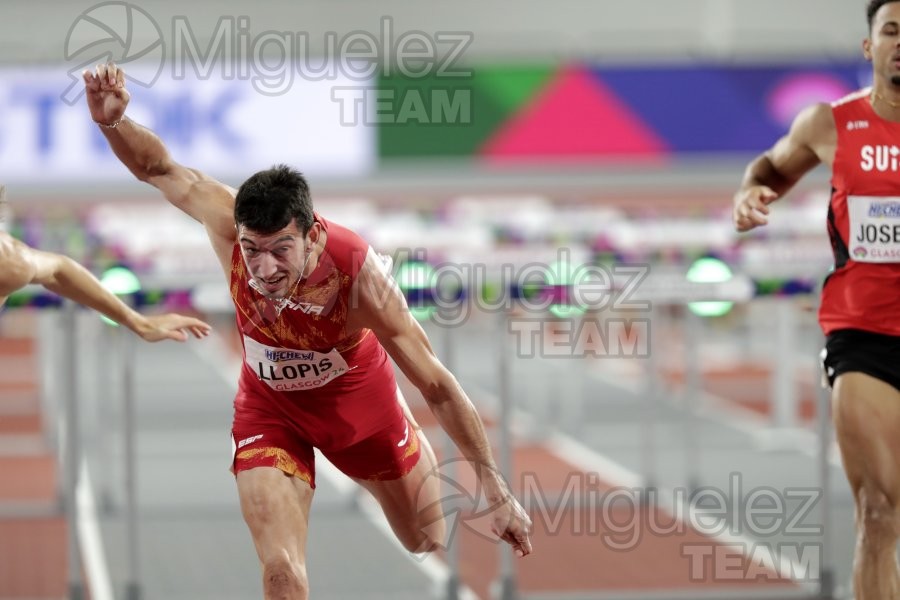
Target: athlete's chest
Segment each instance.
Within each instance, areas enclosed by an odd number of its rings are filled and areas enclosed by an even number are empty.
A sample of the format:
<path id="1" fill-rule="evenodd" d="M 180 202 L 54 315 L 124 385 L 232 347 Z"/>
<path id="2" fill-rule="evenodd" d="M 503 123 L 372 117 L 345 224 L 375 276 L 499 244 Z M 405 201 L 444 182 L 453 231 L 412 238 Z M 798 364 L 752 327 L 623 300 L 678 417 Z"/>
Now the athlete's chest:
<path id="1" fill-rule="evenodd" d="M 271 300 L 253 290 L 241 292 L 235 299 L 240 327 L 243 334 L 252 335 L 262 341 L 287 348 L 327 348 L 338 344 L 346 335 L 347 318 L 350 304 L 349 284 L 348 277 L 336 272 L 326 279 L 298 289 L 290 298 Z"/>
<path id="2" fill-rule="evenodd" d="M 900 124 L 886 121 L 867 114 L 852 115 L 837 123 L 838 147 L 835 156 L 834 171 L 849 188 L 862 191 L 883 189 L 885 191 L 871 193 L 900 193 Z"/>

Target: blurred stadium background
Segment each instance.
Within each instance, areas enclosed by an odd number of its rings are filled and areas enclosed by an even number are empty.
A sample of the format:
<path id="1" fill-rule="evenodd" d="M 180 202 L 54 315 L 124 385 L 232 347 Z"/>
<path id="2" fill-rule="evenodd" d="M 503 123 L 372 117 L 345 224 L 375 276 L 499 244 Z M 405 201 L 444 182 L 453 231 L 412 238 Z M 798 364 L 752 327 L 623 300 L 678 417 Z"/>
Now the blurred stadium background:
<path id="1" fill-rule="evenodd" d="M 236 186 L 255 171 L 283 161 L 307 173 L 319 212 L 355 229 L 395 261 L 395 273 L 436 347 L 484 415 L 506 474 L 535 521 L 535 556 L 516 562 L 485 531 L 481 499 L 414 391 L 405 392 L 441 454 L 451 532 L 444 553 L 420 561 L 397 546 L 377 508 L 322 460 L 308 548 L 312 597 L 326 600 L 352 598 L 848 598 L 854 534 L 852 502 L 831 437 L 815 364 L 821 342 L 814 315 L 817 288 L 831 261 L 825 229 L 829 174 L 818 170 L 776 207 L 769 227 L 745 236 L 731 232 L 731 197 L 747 161 L 777 140 L 803 105 L 836 99 L 870 82 L 859 44 L 866 34 L 863 0 L 728 0 L 409 3 L 401 2 L 130 2 L 4 1 L 0 21 L 0 180 L 10 200 L 6 229 L 36 247 L 70 253 L 144 309 L 195 311 L 217 325 L 213 340 L 148 346 L 35 289 L 15 295 L 0 318 L 0 600 L 260 598 L 259 570 L 228 467 L 231 407 L 239 355 L 225 286 L 201 228 L 164 203 L 154 189 L 135 181 L 109 152 L 81 97 L 80 69 L 113 58 L 126 70 L 133 99 L 127 114 L 160 134 L 177 160 Z"/>

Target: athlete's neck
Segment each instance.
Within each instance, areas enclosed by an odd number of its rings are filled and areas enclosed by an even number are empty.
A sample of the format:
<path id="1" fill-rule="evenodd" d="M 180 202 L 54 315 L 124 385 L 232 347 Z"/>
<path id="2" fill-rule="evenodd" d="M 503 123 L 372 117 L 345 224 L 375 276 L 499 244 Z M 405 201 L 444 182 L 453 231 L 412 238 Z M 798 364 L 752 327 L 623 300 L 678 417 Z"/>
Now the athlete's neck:
<path id="1" fill-rule="evenodd" d="M 318 265 L 319 259 L 325 248 L 327 237 L 327 232 L 323 229 L 320 231 L 315 243 L 314 242 L 310 255 L 309 265 L 304 269 L 303 278 L 309 277 L 314 272 Z"/>
<path id="2" fill-rule="evenodd" d="M 876 84 L 872 89 L 870 96 L 870 102 L 875 113 L 880 117 L 886 120 L 896 122 L 900 122 L 900 87 L 891 84 L 880 86 Z"/>

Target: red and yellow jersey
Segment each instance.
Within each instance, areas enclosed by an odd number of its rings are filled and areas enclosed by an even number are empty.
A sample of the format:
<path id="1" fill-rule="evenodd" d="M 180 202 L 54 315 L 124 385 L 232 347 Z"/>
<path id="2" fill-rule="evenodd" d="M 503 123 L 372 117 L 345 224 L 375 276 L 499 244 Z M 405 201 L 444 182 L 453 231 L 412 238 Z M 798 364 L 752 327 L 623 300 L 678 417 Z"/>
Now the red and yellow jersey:
<path id="1" fill-rule="evenodd" d="M 280 306 L 256 290 L 248 273 L 238 243 L 233 250 L 230 290 L 236 310 L 236 320 L 243 347 L 243 361 L 235 407 L 236 412 L 256 415 L 261 421 L 286 418 L 298 428 L 297 433 L 317 447 L 336 450 L 353 444 L 384 428 L 401 410 L 396 398 L 396 384 L 391 363 L 384 349 L 370 330 L 347 331 L 347 318 L 354 305 L 353 285 L 369 250 L 368 244 L 353 232 L 315 215 L 327 235 L 325 246 L 312 273 L 300 282 L 293 294 Z"/>
<path id="2" fill-rule="evenodd" d="M 889 122 L 879 117 L 870 105 L 870 91 L 866 88 L 833 104 L 832 109 L 838 136 L 833 166 L 832 191 L 828 215 L 828 229 L 835 261 L 834 270 L 825 281 L 819 315 L 820 324 L 825 334 L 842 329 L 858 329 L 889 335 L 900 335 L 900 195 L 900 123 Z"/>

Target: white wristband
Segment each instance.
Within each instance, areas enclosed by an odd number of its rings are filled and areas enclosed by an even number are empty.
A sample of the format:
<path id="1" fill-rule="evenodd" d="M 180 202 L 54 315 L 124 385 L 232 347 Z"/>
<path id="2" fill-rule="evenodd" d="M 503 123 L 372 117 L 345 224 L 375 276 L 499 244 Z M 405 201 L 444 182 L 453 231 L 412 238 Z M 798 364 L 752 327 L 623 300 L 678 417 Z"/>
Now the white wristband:
<path id="1" fill-rule="evenodd" d="M 110 124 L 100 122 L 96 121 L 94 122 L 101 126 L 107 128 L 114 129 L 125 119 L 125 115 L 124 114 L 121 118 L 116 121 Z"/>

